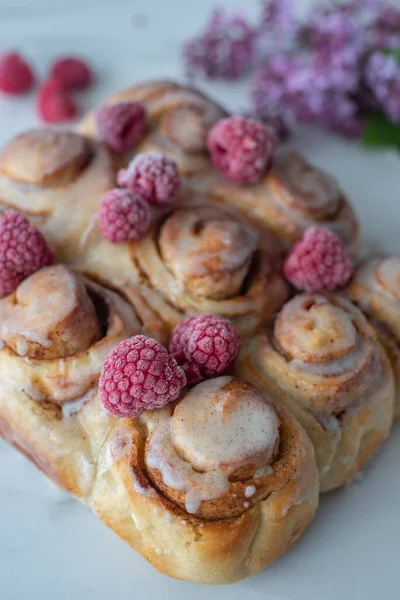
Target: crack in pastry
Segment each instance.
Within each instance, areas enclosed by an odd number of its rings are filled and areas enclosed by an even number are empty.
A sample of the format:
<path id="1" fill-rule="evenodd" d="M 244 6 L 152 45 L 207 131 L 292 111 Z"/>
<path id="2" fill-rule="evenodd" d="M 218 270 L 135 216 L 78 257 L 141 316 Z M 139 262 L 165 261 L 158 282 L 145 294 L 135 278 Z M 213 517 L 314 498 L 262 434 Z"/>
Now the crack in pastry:
<path id="1" fill-rule="evenodd" d="M 394 383 L 388 360 L 372 328 L 358 309 L 346 299 L 338 296 L 307 293 L 296 296 L 283 306 L 272 326 L 244 343 L 235 370 L 237 375 L 268 391 L 275 399 L 289 408 L 302 424 L 314 444 L 320 476 L 321 492 L 341 486 L 354 475 L 372 455 L 389 433 L 393 417 Z"/>
<path id="2" fill-rule="evenodd" d="M 271 169 L 258 184 L 246 187 L 233 185 L 220 176 L 216 177 L 210 188 L 210 192 L 218 201 L 237 207 L 240 211 L 245 211 L 261 225 L 268 228 L 288 246 L 299 240 L 307 228 L 316 225 L 326 227 L 339 236 L 350 251 L 357 252 L 359 240 L 359 227 L 354 211 L 333 178 L 320 169 L 309 164 L 301 154 L 292 149 L 280 151 L 275 158 Z"/>
<path id="3" fill-rule="evenodd" d="M 294 533 L 299 536 L 312 518 L 318 502 L 318 479 L 312 446 L 301 427 L 289 412 L 252 386 L 231 377 L 225 376 L 206 381 L 184 392 L 176 404 L 145 413 L 135 420 L 122 419 L 112 432 L 100 455 L 98 474 L 90 503 L 95 513 L 111 526 L 160 570 L 175 577 L 210 583 L 229 583 L 254 573 L 268 565 L 293 543 Z M 189 549 L 190 561 L 183 559 Z"/>
<path id="4" fill-rule="evenodd" d="M 87 497 L 95 478 L 98 453 L 116 420 L 104 410 L 97 394 L 97 385 L 104 358 L 115 345 L 127 337 L 142 332 L 142 327 L 136 317 L 134 309 L 114 292 L 61 265 L 43 268 L 29 277 L 10 295 L 0 300 L 0 337 L 2 341 L 0 352 L 0 432 L 23 451 L 58 484 L 79 497 Z"/>
<path id="5" fill-rule="evenodd" d="M 400 418 L 400 257 L 377 257 L 367 261 L 359 267 L 349 287 L 348 291 L 351 298 L 361 309 L 365 313 L 376 330 L 379 338 L 386 350 L 392 365 L 395 377 L 396 387 L 395 416 Z"/>
<path id="6" fill-rule="evenodd" d="M 113 104 L 121 102 L 139 102 L 145 107 L 148 124 L 148 132 L 144 139 L 133 151 L 118 157 L 121 166 L 127 164 L 135 153 L 148 151 L 158 151 L 174 160 L 177 164 L 181 175 L 186 178 L 208 173 L 210 166 L 207 150 L 207 140 L 208 132 L 215 123 L 228 114 L 220 106 L 197 90 L 168 81 L 156 81 L 139 84 L 118 92 L 106 100 L 104 104 Z M 79 127 L 79 131 L 85 135 L 98 139 L 95 110 L 84 118 Z"/>
<path id="7" fill-rule="evenodd" d="M 115 185 L 115 167 L 111 156 L 104 146 L 72 132 L 55 132 L 51 130 L 42 129 L 28 131 L 17 136 L 0 151 L 0 205 L 1 209 L 12 208 L 22 213 L 41 230 L 57 254 L 57 260 L 65 262 L 73 260 L 82 252 L 94 226 L 94 222 L 103 194 Z"/>
<path id="8" fill-rule="evenodd" d="M 262 237 L 249 225 L 217 207 L 202 204 L 177 207 L 171 212 L 163 215 L 144 238 L 131 244 L 132 266 L 136 271 L 136 279 L 147 289 L 147 301 L 172 329 L 187 314 L 208 313 L 218 314 L 230 319 L 241 334 L 250 335 L 263 323 L 267 322 L 287 297 L 288 289 L 279 270 L 280 246 L 272 235 Z"/>

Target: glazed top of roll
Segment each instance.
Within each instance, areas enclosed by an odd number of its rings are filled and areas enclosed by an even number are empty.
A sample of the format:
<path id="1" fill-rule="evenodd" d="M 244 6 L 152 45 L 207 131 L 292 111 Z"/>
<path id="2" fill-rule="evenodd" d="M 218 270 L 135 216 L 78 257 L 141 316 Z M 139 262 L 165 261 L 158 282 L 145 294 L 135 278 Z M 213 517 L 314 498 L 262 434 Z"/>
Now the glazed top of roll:
<path id="1" fill-rule="evenodd" d="M 15 137 L 0 151 L 0 210 L 14 208 L 25 215 L 44 232 L 45 236 L 63 260 L 82 250 L 89 229 L 93 227 L 99 205 L 104 193 L 115 185 L 115 168 L 108 150 L 102 145 L 72 132 L 41 129 L 28 131 Z"/>
<path id="2" fill-rule="evenodd" d="M 105 356 L 115 344 L 129 336 L 143 331 L 134 310 L 115 293 L 62 265 L 56 265 L 41 269 L 22 282 L 14 293 L 0 300 L 0 338 L 2 342 L 0 353 L 0 369 L 3 379 L 14 385 L 22 385 L 25 391 L 36 400 L 49 400 L 61 404 L 83 395 L 97 382 Z"/>
<path id="3" fill-rule="evenodd" d="M 357 271 L 349 287 L 349 293 L 351 297 L 360 307 L 365 313 L 372 317 L 387 329 L 395 338 L 400 340 L 400 257 L 379 257 L 371 259 L 360 266 Z"/>
<path id="4" fill-rule="evenodd" d="M 345 298 L 314 293 L 306 293 L 296 296 L 284 305 L 277 317 L 274 326 L 266 332 L 259 335 L 250 343 L 249 360 L 283 389 L 291 394 L 308 409 L 318 415 L 337 415 L 358 402 L 362 402 L 364 396 L 373 392 L 380 384 L 383 375 L 381 350 L 374 331 L 358 308 Z"/>
<path id="5" fill-rule="evenodd" d="M 143 414 L 139 419 L 132 443 L 132 431 L 128 428 L 124 431 L 123 424 L 111 442 L 111 454 L 116 461 L 129 449 L 129 464 L 135 490 L 139 493 L 158 494 L 192 516 L 210 520 L 230 518 L 242 514 L 257 502 L 266 498 L 274 491 L 281 489 L 295 474 L 304 458 L 304 444 L 303 433 L 295 420 L 284 408 L 274 405 L 267 396 L 251 385 L 228 376 L 224 376 L 202 382 L 184 394 L 177 404 Z"/>
<path id="6" fill-rule="evenodd" d="M 176 161 L 180 171 L 185 176 L 197 175 L 209 169 L 209 161 L 207 153 L 207 136 L 210 129 L 218 120 L 226 116 L 226 112 L 216 103 L 196 90 L 168 81 L 155 81 L 140 84 L 118 92 L 106 100 L 104 104 L 112 104 L 122 102 L 132 101 L 141 103 L 145 108 L 149 127 L 147 135 L 143 141 L 134 151 L 139 152 L 150 150 L 159 151 Z M 97 132 L 95 110 L 84 118 L 79 128 L 82 133 L 97 138 Z M 130 159 L 130 152 L 125 161 Z"/>
<path id="7" fill-rule="evenodd" d="M 177 207 L 170 214 L 164 214 L 144 238 L 132 244 L 132 261 L 142 282 L 163 297 L 166 307 L 162 309 L 166 314 L 173 304 L 179 320 L 186 313 L 210 312 L 232 318 L 241 319 L 242 330 L 246 325 L 246 319 L 251 330 L 256 322 L 266 322 L 275 310 L 281 306 L 287 296 L 287 286 L 282 277 L 280 269 L 281 246 L 273 235 L 260 236 L 252 227 L 226 211 L 211 205 Z"/>

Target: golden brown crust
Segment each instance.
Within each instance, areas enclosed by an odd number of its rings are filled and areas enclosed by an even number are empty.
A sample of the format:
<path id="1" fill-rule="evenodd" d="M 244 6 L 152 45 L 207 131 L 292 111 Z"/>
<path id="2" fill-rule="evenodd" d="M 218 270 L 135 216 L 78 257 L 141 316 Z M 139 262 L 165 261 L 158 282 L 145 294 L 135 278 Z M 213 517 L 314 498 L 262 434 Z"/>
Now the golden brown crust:
<path id="1" fill-rule="evenodd" d="M 105 356 L 119 341 L 142 331 L 133 309 L 115 293 L 59 265 L 41 270 L 30 277 L 15 291 L 18 297 L 21 286 L 25 288 L 25 305 L 19 304 L 18 322 L 13 314 L 3 312 L 1 327 L 5 334 L 0 351 L 0 433 L 26 454 L 55 482 L 79 497 L 87 497 L 95 480 L 98 453 L 116 420 L 103 409 L 97 394 L 97 383 Z M 85 326 L 94 329 L 94 336 L 87 335 L 87 331 L 81 331 L 74 319 L 65 319 L 62 324 L 62 336 L 78 337 L 80 348 L 72 354 L 66 351 L 72 348 L 59 344 L 55 333 L 60 324 L 58 316 L 68 314 L 68 307 L 76 310 L 76 301 L 86 306 L 91 303 L 96 316 L 96 323 L 87 322 Z M 38 318 L 27 295 L 29 290 L 44 292 L 50 288 L 54 291 L 58 286 L 57 306 L 53 306 L 48 315 L 42 312 L 42 323 Z M 17 325 L 18 343 L 14 343 Z M 7 303 L 10 298 L 4 298 L 1 303 Z"/>
<path id="2" fill-rule="evenodd" d="M 367 316 L 377 332 L 378 336 L 388 355 L 394 372 L 396 386 L 395 417 L 400 418 L 400 257 L 376 257 L 365 262 L 359 267 L 348 289 L 350 297 L 361 309 Z"/>
<path id="3" fill-rule="evenodd" d="M 197 90 L 169 81 L 154 81 L 140 84 L 118 92 L 105 100 L 105 104 L 111 104 L 129 101 L 139 102 L 145 107 L 148 124 L 148 131 L 143 141 L 134 149 L 134 153 L 146 151 L 159 151 L 175 160 L 182 176 L 186 178 L 197 177 L 208 174 L 210 165 L 206 144 L 208 132 L 217 121 L 226 116 L 226 111 L 216 103 Z M 94 110 L 84 118 L 79 127 L 79 131 L 85 135 L 97 139 L 97 128 Z M 117 158 L 120 165 L 126 164 L 132 157 L 133 151 Z"/>
<path id="4" fill-rule="evenodd" d="M 280 272 L 280 244 L 272 235 L 259 236 L 255 230 L 229 213 L 210 204 L 176 207 L 171 213 L 163 215 L 144 238 L 131 244 L 132 265 L 136 279 L 145 291 L 149 303 L 171 328 L 187 315 L 199 313 L 215 313 L 231 319 L 241 334 L 250 335 L 263 323 L 267 322 L 288 296 L 288 288 Z"/>
<path id="5" fill-rule="evenodd" d="M 216 499 L 211 507 L 206 499 L 198 507 L 192 506 L 189 513 L 169 485 L 161 491 L 160 478 L 153 482 L 154 469 L 149 469 L 150 456 L 148 446 L 150 442 L 148 426 L 152 431 L 153 416 L 146 425 L 146 420 L 121 420 L 111 434 L 101 453 L 97 477 L 90 503 L 95 513 L 162 572 L 174 577 L 207 583 L 231 583 L 257 572 L 270 564 L 293 544 L 311 520 L 318 502 L 317 476 L 312 447 L 302 428 L 285 408 L 273 405 L 280 419 L 279 440 L 279 453 L 271 460 L 271 465 L 264 464 L 265 472 L 242 481 L 238 480 L 229 483 L 230 492 Z M 257 393 L 252 387 L 230 378 L 220 378 L 229 380 L 217 395 L 226 391 L 238 393 L 244 401 L 246 394 Z M 233 511 L 228 499 L 229 493 L 236 493 L 237 498 L 230 499 L 237 504 Z M 231 395 L 228 402 L 235 401 Z M 185 404 L 185 395 L 180 402 Z M 253 493 L 246 495 L 246 489 Z"/>
<path id="6" fill-rule="evenodd" d="M 301 238 L 306 228 L 317 225 L 329 228 L 338 235 L 353 253 L 357 251 L 359 243 L 359 225 L 353 210 L 343 193 L 332 178 L 316 167 L 307 162 L 303 156 L 296 151 L 290 149 L 279 152 L 271 169 L 260 183 L 249 187 L 241 187 L 233 185 L 221 177 L 216 176 L 214 181 L 210 186 L 210 192 L 218 201 L 233 205 L 242 211 L 246 211 L 261 225 L 269 229 L 287 245 L 291 245 Z"/>
<path id="7" fill-rule="evenodd" d="M 245 343 L 236 365 L 237 375 L 268 391 L 272 396 L 290 409 L 304 427 L 314 445 L 320 476 L 321 491 L 326 491 L 342 485 L 351 478 L 375 451 L 380 444 L 389 434 L 393 417 L 394 385 L 392 374 L 386 355 L 377 340 L 374 332 L 358 309 L 345 298 L 315 294 L 300 294 L 283 307 L 274 326 Z"/>

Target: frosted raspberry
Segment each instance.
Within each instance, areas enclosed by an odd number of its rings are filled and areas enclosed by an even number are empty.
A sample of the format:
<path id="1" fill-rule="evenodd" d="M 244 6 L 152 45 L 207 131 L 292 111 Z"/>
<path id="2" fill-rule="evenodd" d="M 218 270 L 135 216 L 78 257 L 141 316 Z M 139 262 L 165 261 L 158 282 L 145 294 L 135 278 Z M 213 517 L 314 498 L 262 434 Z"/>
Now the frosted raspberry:
<path id="1" fill-rule="evenodd" d="M 106 410 L 119 417 L 135 417 L 145 410 L 159 408 L 178 398 L 180 391 L 186 384 L 186 378 L 183 370 L 161 344 L 154 340 L 143 335 L 137 335 L 119 343 L 107 356 L 105 360 L 99 382 L 99 394 Z"/>
<path id="2" fill-rule="evenodd" d="M 343 286 L 348 282 L 353 272 L 353 267 L 351 259 L 339 238 L 333 233 L 327 229 L 319 227 L 312 227 L 307 229 L 301 241 L 296 244 L 290 252 L 284 265 L 284 275 L 298 289 L 311 291 L 334 290 Z"/>
<path id="3" fill-rule="evenodd" d="M 54 258 L 53 252 L 40 232 L 34 227 L 29 222 L 24 216 L 13 210 L 7 210 L 0 218 L 0 296 L 6 295 L 15 290 L 24 279 L 41 268 L 52 263 Z"/>
<path id="4" fill-rule="evenodd" d="M 16 52 L 9 52 L 0 57 L 0 90 L 8 94 L 13 95 L 24 94 L 30 90 L 34 82 L 34 77 L 32 69 L 22 56 Z"/>
<path id="5" fill-rule="evenodd" d="M 138 144 L 145 134 L 146 126 L 146 121 L 144 108 L 141 104 L 133 102 L 124 102 L 115 104 L 102 106 L 96 113 L 96 118 L 99 136 L 103 142 L 107 144 L 112 150 L 118 153 L 122 153 L 131 150 Z"/>
<path id="6" fill-rule="evenodd" d="M 214 314 L 203 314 L 186 318 L 174 328 L 170 341 L 169 350 L 184 370 L 189 383 L 195 383 L 203 379 L 212 377 L 226 373 L 239 353 L 240 347 L 240 336 L 228 320 Z"/>
<path id="7" fill-rule="evenodd" d="M 137 155 L 130 163 L 128 168 L 119 170 L 117 181 L 120 186 L 126 187 L 138 193 L 152 205 L 164 205 L 171 204 L 175 199 L 179 192 L 180 186 L 180 180 L 178 170 L 175 162 L 162 154 L 157 152 L 148 152 Z"/>
<path id="8" fill-rule="evenodd" d="M 150 209 L 145 200 L 135 193 L 128 190 L 112 189 L 106 193 L 101 202 L 99 214 L 99 224 L 101 232 L 104 238 L 113 243 L 122 243 L 127 241 L 140 239 L 148 230 L 150 225 Z"/>
<path id="9" fill-rule="evenodd" d="M 72 99 L 67 93 L 62 83 L 54 79 L 49 79 L 41 85 L 38 93 L 37 102 L 38 111 L 41 118 L 44 122 L 51 123 L 56 123 L 66 121 L 75 118 L 78 112 L 76 105 Z"/>
<path id="10" fill-rule="evenodd" d="M 90 67 L 81 59 L 73 57 L 63 57 L 54 62 L 51 68 L 51 77 L 58 80 L 67 90 L 80 90 L 88 88 L 91 84 L 93 79 L 92 73 Z"/>
<path id="11" fill-rule="evenodd" d="M 277 143 L 277 138 L 272 128 L 256 120 L 240 116 L 232 116 L 218 122 L 211 130 L 208 137 L 208 147 L 214 164 L 224 175 L 228 179 L 235 183 L 242 184 L 251 184 L 257 182 L 262 177 L 270 163 Z"/>

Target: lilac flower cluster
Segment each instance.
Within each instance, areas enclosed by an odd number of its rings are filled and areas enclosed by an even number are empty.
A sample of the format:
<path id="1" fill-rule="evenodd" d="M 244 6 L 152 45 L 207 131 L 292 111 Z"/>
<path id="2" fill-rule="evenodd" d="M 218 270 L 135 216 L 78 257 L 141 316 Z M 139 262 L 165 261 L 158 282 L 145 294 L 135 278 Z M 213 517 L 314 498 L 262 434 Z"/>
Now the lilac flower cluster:
<path id="1" fill-rule="evenodd" d="M 200 72 L 211 77 L 238 78 L 251 69 L 254 73 L 251 89 L 254 112 L 267 121 L 279 123 L 285 130 L 284 123 L 296 121 L 319 125 L 347 136 L 357 136 L 361 133 L 365 117 L 369 112 L 379 110 L 395 123 L 400 123 L 400 52 L 395 50 L 400 48 L 400 10 L 386 0 L 345 0 L 340 3 L 324 0 L 303 20 L 296 19 L 293 0 L 265 0 L 259 25 L 253 28 L 243 15 L 229 16 L 219 12 L 213 15 L 203 35 L 185 44 L 184 55 L 189 72 Z"/>
<path id="2" fill-rule="evenodd" d="M 255 62 L 255 40 L 256 36 L 254 28 L 250 26 L 245 17 L 240 14 L 227 15 L 221 10 L 214 10 L 206 26 L 205 33 L 188 41 L 184 44 L 183 53 L 185 62 L 189 74 L 201 73 L 210 78 L 216 78 L 235 79 L 241 77 Z"/>

